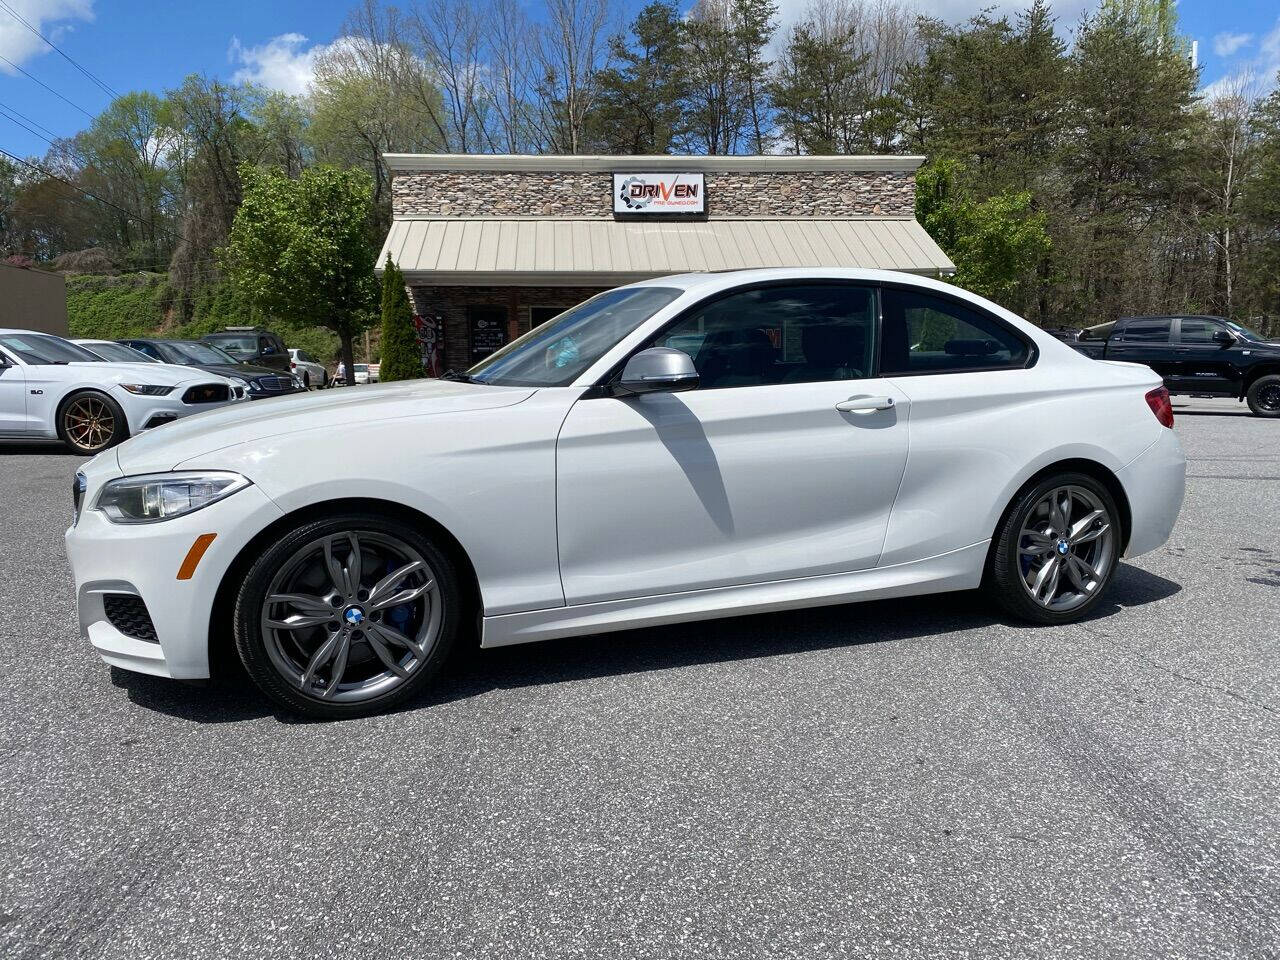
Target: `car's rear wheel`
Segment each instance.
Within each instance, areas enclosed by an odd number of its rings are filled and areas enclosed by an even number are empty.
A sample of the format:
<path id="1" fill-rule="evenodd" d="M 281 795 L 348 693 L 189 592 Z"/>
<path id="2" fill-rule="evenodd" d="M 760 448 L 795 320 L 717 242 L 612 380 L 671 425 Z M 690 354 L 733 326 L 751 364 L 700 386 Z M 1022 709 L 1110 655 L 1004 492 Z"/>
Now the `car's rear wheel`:
<path id="1" fill-rule="evenodd" d="M 998 529 L 986 585 L 990 593 L 1011 615 L 1036 623 L 1059 624 L 1081 619 L 1096 605 L 1114 575 L 1122 540 L 1118 510 L 1107 488 L 1088 474 L 1065 473 L 1045 478 L 1022 490 Z"/>
<path id="2" fill-rule="evenodd" d="M 59 437 L 73 452 L 84 455 L 94 455 L 126 439 L 128 435 L 128 426 L 123 410 L 110 396 L 94 390 L 85 390 L 70 395 L 59 408 L 56 427 Z"/>
<path id="3" fill-rule="evenodd" d="M 239 655 L 248 673 L 266 694 L 290 710 L 315 718 L 345 718 L 383 711 L 409 700 L 429 685 L 448 656 L 458 630 L 461 596 L 449 558 L 432 540 L 408 526 L 374 514 L 352 513 L 305 523 L 269 546 L 247 571 L 237 593 L 234 610 L 234 632 Z"/>
<path id="4" fill-rule="evenodd" d="M 1249 388 L 1245 397 L 1251 410 L 1256 416 L 1271 418 L 1280 417 L 1280 375 L 1273 375 L 1260 376 Z"/>
<path id="5" fill-rule="evenodd" d="M 306 390 L 311 390 L 311 383 L 310 376 L 308 372 L 304 371 L 302 375 L 302 379 L 303 385 Z"/>

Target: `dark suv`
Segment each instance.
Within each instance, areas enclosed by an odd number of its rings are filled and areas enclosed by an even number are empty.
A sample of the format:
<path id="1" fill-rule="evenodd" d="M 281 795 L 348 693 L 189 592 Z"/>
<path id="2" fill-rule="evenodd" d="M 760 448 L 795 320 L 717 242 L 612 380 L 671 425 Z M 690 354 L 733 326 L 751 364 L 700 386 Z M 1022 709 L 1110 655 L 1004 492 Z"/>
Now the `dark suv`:
<path id="1" fill-rule="evenodd" d="M 223 331 L 207 335 L 201 339 L 223 350 L 242 362 L 287 372 L 291 370 L 291 359 L 281 338 L 272 332 L 258 327 L 227 327 Z"/>
<path id="2" fill-rule="evenodd" d="M 1084 329 L 1070 345 L 1078 351 L 1094 358 L 1145 364 L 1162 376 L 1170 393 L 1198 396 L 1229 397 L 1246 401 L 1254 415 L 1280 418 L 1280 343 L 1270 342 L 1248 327 L 1219 316 L 1148 316 L 1130 317 Z"/>
<path id="3" fill-rule="evenodd" d="M 209 342 L 138 338 L 118 341 L 162 362 L 197 367 L 205 371 L 227 377 L 240 385 L 250 399 L 261 399 L 307 391 L 301 379 L 290 373 L 282 373 L 275 369 L 242 363 Z"/>

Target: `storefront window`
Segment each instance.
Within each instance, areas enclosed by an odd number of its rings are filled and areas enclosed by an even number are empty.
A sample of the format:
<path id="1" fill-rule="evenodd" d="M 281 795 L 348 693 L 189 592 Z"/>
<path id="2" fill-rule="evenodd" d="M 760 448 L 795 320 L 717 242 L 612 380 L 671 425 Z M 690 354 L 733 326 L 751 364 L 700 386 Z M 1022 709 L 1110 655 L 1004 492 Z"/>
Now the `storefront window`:
<path id="1" fill-rule="evenodd" d="M 470 369 L 466 377 L 476 382 L 498 385 L 549 386 L 568 385 L 622 339 L 683 293 L 680 289 L 656 287 L 632 287 L 608 291 L 564 312 L 509 344 Z"/>

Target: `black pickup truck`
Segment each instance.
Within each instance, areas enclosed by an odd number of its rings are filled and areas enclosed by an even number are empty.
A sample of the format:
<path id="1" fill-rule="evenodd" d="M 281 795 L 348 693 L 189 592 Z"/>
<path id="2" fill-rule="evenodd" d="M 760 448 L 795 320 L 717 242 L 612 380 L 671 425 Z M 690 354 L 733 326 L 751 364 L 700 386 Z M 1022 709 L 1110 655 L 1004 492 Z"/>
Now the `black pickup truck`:
<path id="1" fill-rule="evenodd" d="M 1128 317 L 1082 330 L 1078 339 L 1065 341 L 1073 348 L 1096 359 L 1124 361 L 1147 365 L 1163 377 L 1170 393 L 1199 396 L 1230 397 L 1247 401 L 1253 414 L 1263 417 L 1280 418 L 1280 343 L 1267 341 L 1245 326 L 1223 318 L 1207 316 Z"/>

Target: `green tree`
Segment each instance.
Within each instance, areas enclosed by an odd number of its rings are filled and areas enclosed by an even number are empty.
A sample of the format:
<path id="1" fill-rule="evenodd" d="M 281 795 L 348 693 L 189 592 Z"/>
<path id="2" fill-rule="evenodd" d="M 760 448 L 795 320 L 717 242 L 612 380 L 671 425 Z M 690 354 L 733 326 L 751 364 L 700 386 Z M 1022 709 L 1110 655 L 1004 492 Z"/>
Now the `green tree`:
<path id="1" fill-rule="evenodd" d="M 378 290 L 373 272 L 374 252 L 368 232 L 373 190 L 371 178 L 361 171 L 314 167 L 293 180 L 279 171 L 246 165 L 239 170 L 244 196 L 220 261 L 238 290 L 257 308 L 297 324 L 319 323 L 338 335 L 347 372 L 354 369 L 353 338 L 371 323 Z"/>
<path id="2" fill-rule="evenodd" d="M 413 314 L 402 273 L 388 256 L 384 269 L 382 281 L 381 324 L 381 365 L 379 373 L 380 381 L 416 379 L 423 377 L 423 361 L 413 322 Z"/>
<path id="3" fill-rule="evenodd" d="M 962 186 L 963 169 L 958 160 L 943 158 L 920 169 L 917 178 L 916 214 L 920 222 L 956 265 L 955 283 L 990 299 L 1007 304 L 1050 247 L 1045 214 L 1032 209 L 1030 194 L 1026 191 L 998 194 L 983 200 L 975 200 Z"/>
<path id="4" fill-rule="evenodd" d="M 862 80 L 867 57 L 858 51 L 856 34 L 844 23 L 829 24 L 812 20 L 798 24 L 789 35 L 771 86 L 772 96 L 782 130 L 790 148 L 796 153 L 829 154 L 855 152 L 857 134 L 868 100 Z"/>
<path id="5" fill-rule="evenodd" d="M 627 36 L 616 36 L 610 40 L 613 64 L 597 74 L 600 102 L 588 121 L 593 138 L 605 152 L 629 154 L 660 154 L 669 152 L 680 125 L 680 102 L 685 93 L 685 74 L 681 67 L 682 24 L 678 8 L 668 0 L 655 0 L 642 9 L 629 27 Z"/>
<path id="6" fill-rule="evenodd" d="M 1151 288 L 1153 279 L 1143 268 L 1154 243 L 1154 232 L 1171 211 L 1186 159 L 1198 73 L 1175 45 L 1167 43 L 1137 13 L 1106 7 L 1083 22 L 1072 54 L 1068 77 L 1068 121 L 1071 133 L 1063 141 L 1062 168 L 1072 212 L 1080 221 L 1073 280 L 1086 314 L 1110 320 L 1126 309 L 1159 306 L 1138 300 L 1141 287 Z"/>

